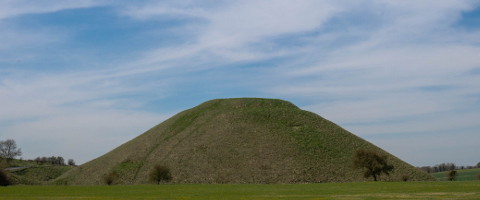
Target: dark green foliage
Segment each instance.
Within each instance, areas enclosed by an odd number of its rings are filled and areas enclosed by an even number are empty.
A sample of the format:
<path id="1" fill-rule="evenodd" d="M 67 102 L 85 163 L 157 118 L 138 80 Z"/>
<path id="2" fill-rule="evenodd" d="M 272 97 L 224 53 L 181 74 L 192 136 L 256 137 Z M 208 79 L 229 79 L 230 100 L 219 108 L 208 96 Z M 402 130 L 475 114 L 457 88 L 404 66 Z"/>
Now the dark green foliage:
<path id="1" fill-rule="evenodd" d="M 15 184 L 21 184 L 30 185 L 30 183 L 34 183 L 45 182 L 50 181 L 58 177 L 69 170 L 73 168 L 69 166 L 36 166 L 38 167 L 33 166 L 35 167 L 30 167 L 22 169 L 14 170 L 10 173 L 15 176 L 19 178 L 19 180 L 16 180 Z M 25 180 L 30 180 L 27 182 L 23 181 Z"/>
<path id="2" fill-rule="evenodd" d="M 447 175 L 447 179 L 450 181 L 454 181 L 457 174 L 457 171 L 456 170 L 452 170 L 448 172 Z"/>
<path id="3" fill-rule="evenodd" d="M 3 169 L 0 169 L 0 186 L 6 186 L 11 185 L 11 179 L 7 171 Z"/>
<path id="4" fill-rule="evenodd" d="M 0 158 L 0 169 L 4 169 L 9 167 L 11 166 L 11 162 L 10 164 L 8 163 L 6 158 Z"/>
<path id="5" fill-rule="evenodd" d="M 354 169 L 358 169 L 365 168 L 364 177 L 364 178 L 368 178 L 372 176 L 373 176 L 374 180 L 377 181 L 377 176 L 381 176 L 381 173 L 385 173 L 387 176 L 394 169 L 393 165 L 387 163 L 387 157 L 384 155 L 382 155 L 373 150 L 364 149 L 360 149 L 355 152 L 355 154 L 353 158 L 353 167 Z"/>
<path id="6" fill-rule="evenodd" d="M 103 177 L 104 183 L 108 185 L 111 185 L 118 179 L 119 175 L 116 171 L 113 171 Z"/>
<path id="7" fill-rule="evenodd" d="M 401 180 L 405 182 L 409 180 L 410 176 L 407 174 L 402 174 L 401 179 Z"/>
<path id="8" fill-rule="evenodd" d="M 150 173 L 150 178 L 149 176 L 150 181 L 154 181 L 158 184 L 162 181 L 168 182 L 169 181 L 173 178 L 172 177 L 170 170 L 167 166 L 156 164 Z"/>

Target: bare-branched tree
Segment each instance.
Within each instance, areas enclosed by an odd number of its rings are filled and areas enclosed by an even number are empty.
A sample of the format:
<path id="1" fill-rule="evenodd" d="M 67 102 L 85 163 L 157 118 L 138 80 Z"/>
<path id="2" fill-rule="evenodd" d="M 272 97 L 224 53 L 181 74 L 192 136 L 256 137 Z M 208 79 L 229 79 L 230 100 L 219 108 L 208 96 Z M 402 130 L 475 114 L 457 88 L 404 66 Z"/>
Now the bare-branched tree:
<path id="1" fill-rule="evenodd" d="M 17 146 L 15 141 L 11 139 L 8 139 L 4 141 L 0 141 L 0 158 L 2 158 L 7 159 L 7 163 L 8 162 L 16 157 L 20 156 L 22 155 L 21 148 L 17 149 Z"/>
<path id="2" fill-rule="evenodd" d="M 75 163 L 73 159 L 69 159 L 68 161 L 68 165 L 73 166 L 75 166 Z"/>
<path id="3" fill-rule="evenodd" d="M 57 160 L 57 164 L 63 166 L 65 165 L 65 159 L 63 157 L 59 156 L 58 156 L 56 160 Z"/>

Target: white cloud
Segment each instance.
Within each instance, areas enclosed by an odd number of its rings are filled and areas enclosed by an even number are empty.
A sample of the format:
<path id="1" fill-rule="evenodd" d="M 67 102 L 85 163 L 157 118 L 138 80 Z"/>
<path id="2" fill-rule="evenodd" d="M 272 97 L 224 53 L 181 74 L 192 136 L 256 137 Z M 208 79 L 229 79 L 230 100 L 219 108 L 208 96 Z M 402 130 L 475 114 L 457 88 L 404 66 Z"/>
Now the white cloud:
<path id="1" fill-rule="evenodd" d="M 54 12 L 61 10 L 68 9 L 81 8 L 85 8 L 100 5 L 99 1 L 87 0 L 37 0 L 33 1 L 25 0 L 4 0 L 0 2 L 0 20 L 3 19 L 17 16 L 25 14 L 34 14 Z"/>
<path id="2" fill-rule="evenodd" d="M 162 97 L 163 86 L 157 82 L 154 86 L 147 84 L 140 87 L 130 86 L 122 83 L 113 78 L 108 78 L 108 74 L 100 74 L 96 71 L 92 73 L 58 74 L 51 74 L 35 75 L 29 74 L 17 75 L 15 79 L 3 79 L 0 85 L 0 123 L 4 124 L 0 128 L 0 138 L 11 138 L 17 140 L 18 144 L 24 151 L 24 158 L 33 158 L 39 156 L 51 156 L 51 154 L 73 158 L 79 163 L 85 162 L 110 150 L 142 133 L 167 118 L 172 113 L 156 113 L 138 109 L 145 107 L 144 103 Z M 157 89 L 157 94 L 152 94 L 147 98 L 140 98 L 130 99 L 118 97 L 129 94 L 137 94 L 143 90 L 151 90 L 150 86 Z M 49 149 L 52 144 L 55 148 Z"/>
<path id="3" fill-rule="evenodd" d="M 112 134 L 118 132 L 124 134 L 110 146 L 99 148 L 92 147 L 92 152 L 107 151 L 143 130 L 157 123 L 167 115 L 138 111 L 147 100 L 122 96 L 147 94 L 155 90 L 154 98 L 163 98 L 169 95 L 168 88 L 172 88 L 190 78 L 185 74 L 217 68 L 225 77 L 218 81 L 213 77 L 202 77 L 234 90 L 240 88 L 272 97 L 303 99 L 312 103 L 304 109 L 313 111 L 339 124 L 350 124 L 346 128 L 359 135 L 390 134 L 401 132 L 440 131 L 462 127 L 478 126 L 478 113 L 473 106 L 478 100 L 474 96 L 480 94 L 478 77 L 468 76 L 467 71 L 480 66 L 479 33 L 455 29 L 451 26 L 461 17 L 461 13 L 472 9 L 479 4 L 474 1 L 321 1 L 314 0 L 290 1 L 246 1 L 233 2 L 163 1 L 101 3 L 111 3 L 121 16 L 128 16 L 141 22 L 180 19 L 187 21 L 176 27 L 176 31 L 189 33 L 179 42 L 147 50 L 138 58 L 107 69 L 102 68 L 87 73 L 4 76 L 0 85 L 0 120 L 17 120 L 17 124 L 8 127 L 7 136 L 17 135 L 27 139 L 33 129 L 46 138 L 72 141 L 85 139 L 82 134 L 96 139 L 98 145 L 105 141 L 114 140 Z M 4 1 L 0 5 L 0 20 L 7 20 L 24 14 L 53 12 L 64 9 L 89 7 L 99 5 L 98 1 L 48 1 L 36 2 Z M 1 28 L 9 31 L 0 32 L 0 42 L 5 44 L 3 50 L 34 44 L 41 45 L 73 38 L 48 30 L 22 33 L 19 29 L 8 29 L 10 25 L 0 23 Z M 233 73 L 227 69 L 234 63 L 262 61 L 275 58 L 286 58 L 277 65 L 256 70 L 261 74 L 241 74 L 248 73 L 239 69 Z M 11 58 L 35 58 L 27 53 L 14 53 L 8 58 L 1 58 L 2 62 Z M 422 87 L 439 86 L 447 89 L 438 91 L 422 91 Z M 130 126 L 119 127 L 117 121 L 126 124 L 130 121 L 136 122 Z M 381 147 L 392 142 L 384 140 L 376 140 Z M 301 41 L 301 45 L 289 44 L 291 38 Z M 153 74 L 158 75 L 157 80 L 141 78 Z M 250 78 L 239 80 L 240 75 Z M 75 131 L 64 135 L 69 130 Z"/>
<path id="4" fill-rule="evenodd" d="M 60 113 L 32 121 L 28 121 L 3 128 L 0 131 L 8 134 L 2 134 L 2 138 L 12 138 L 18 141 L 18 146 L 22 148 L 24 153 L 23 157 L 31 159 L 40 156 L 62 156 L 68 158 L 73 158 L 79 164 L 86 162 L 105 153 L 130 140 L 157 124 L 168 118 L 171 115 L 162 115 L 145 112 L 122 110 L 106 110 L 78 108 L 63 109 Z M 56 146 L 52 150 L 47 146 Z"/>
<path id="5" fill-rule="evenodd" d="M 268 52 L 263 50 L 270 48 L 269 38 L 285 34 L 297 33 L 316 29 L 335 14 L 345 10 L 336 4 L 328 1 L 314 1 L 306 0 L 293 2 L 289 1 L 243 1 L 222 5 L 221 9 L 217 7 L 207 9 L 201 6 L 192 8 L 190 4 L 163 3 L 157 3 L 153 5 L 135 6 L 130 6 L 122 13 L 137 19 L 145 20 L 162 16 L 191 17 L 200 19 L 205 21 L 203 26 L 197 26 L 195 30 L 187 30 L 196 32 L 196 40 L 190 43 L 174 47 L 161 48 L 147 53 L 140 61 L 146 65 L 157 64 L 162 68 L 162 63 L 169 60 L 201 59 L 206 58 L 210 62 L 214 60 L 219 60 L 225 63 L 232 62 L 263 59 L 291 54 L 288 50 L 282 49 Z"/>

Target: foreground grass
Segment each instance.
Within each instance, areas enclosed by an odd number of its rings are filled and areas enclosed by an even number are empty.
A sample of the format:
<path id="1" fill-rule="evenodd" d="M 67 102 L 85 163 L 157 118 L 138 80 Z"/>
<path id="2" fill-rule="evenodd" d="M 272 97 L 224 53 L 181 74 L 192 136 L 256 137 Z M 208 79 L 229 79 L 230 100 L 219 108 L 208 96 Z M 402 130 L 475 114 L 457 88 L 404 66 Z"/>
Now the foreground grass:
<path id="1" fill-rule="evenodd" d="M 464 181 L 462 182 L 370 182 L 346 183 L 306 184 L 268 185 L 238 184 L 229 184 L 191 185 L 187 184 L 175 185 L 142 185 L 120 186 L 22 186 L 0 187 L 0 199 L 108 199 L 435 199 L 439 198 L 452 199 L 480 199 L 480 181 Z"/>

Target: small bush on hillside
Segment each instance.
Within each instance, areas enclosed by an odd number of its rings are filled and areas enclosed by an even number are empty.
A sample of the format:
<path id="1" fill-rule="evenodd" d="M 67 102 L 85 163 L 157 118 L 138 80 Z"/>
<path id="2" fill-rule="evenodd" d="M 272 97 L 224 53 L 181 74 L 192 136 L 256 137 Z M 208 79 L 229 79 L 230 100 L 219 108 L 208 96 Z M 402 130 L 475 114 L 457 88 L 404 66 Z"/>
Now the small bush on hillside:
<path id="1" fill-rule="evenodd" d="M 478 174 L 477 175 L 477 180 L 480 180 L 480 173 Z"/>
<path id="2" fill-rule="evenodd" d="M 117 172 L 113 171 L 113 172 L 108 173 L 110 174 L 105 175 L 103 179 L 104 179 L 104 181 L 107 185 L 111 185 L 118 179 L 119 175 Z"/>
<path id="3" fill-rule="evenodd" d="M 165 181 L 167 182 L 171 180 L 172 178 L 170 170 L 167 166 L 156 164 L 158 165 L 155 165 L 150 174 L 150 181 L 155 181 L 158 185 L 161 181 Z"/>
<path id="4" fill-rule="evenodd" d="M 402 174 L 401 176 L 401 180 L 406 182 L 407 181 L 411 178 L 410 177 L 408 174 Z"/>
<path id="5" fill-rule="evenodd" d="M 456 170 L 452 170 L 448 172 L 447 175 L 447 179 L 450 181 L 454 181 L 457 174 L 457 171 Z"/>
<path id="6" fill-rule="evenodd" d="M 3 169 L 10 167 L 9 166 L 8 161 L 7 163 L 7 159 L 4 159 L 0 158 L 0 170 Z"/>
<path id="7" fill-rule="evenodd" d="M 8 172 L 5 171 L 7 170 L 1 169 L 0 170 L 0 186 L 7 186 L 12 184 L 10 183 L 12 183 L 10 178 Z"/>

